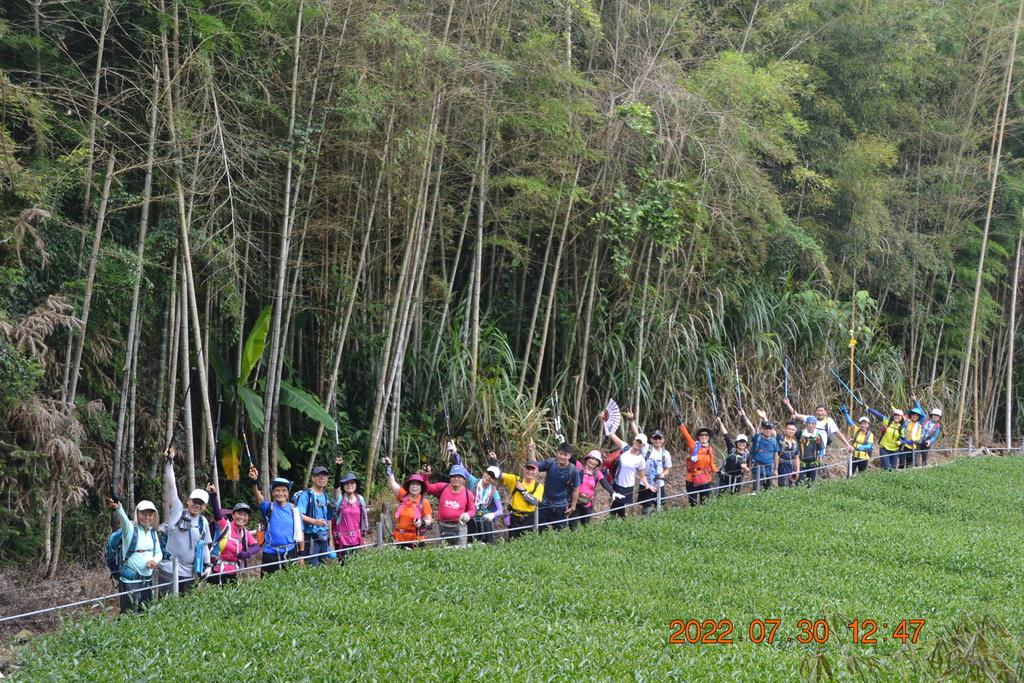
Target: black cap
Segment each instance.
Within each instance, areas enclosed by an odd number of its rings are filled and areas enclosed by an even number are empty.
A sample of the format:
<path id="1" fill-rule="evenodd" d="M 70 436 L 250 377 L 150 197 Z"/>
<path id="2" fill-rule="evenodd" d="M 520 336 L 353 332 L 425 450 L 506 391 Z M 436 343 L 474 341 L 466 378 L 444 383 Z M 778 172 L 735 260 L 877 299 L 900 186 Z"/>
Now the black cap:
<path id="1" fill-rule="evenodd" d="M 762 428 L 765 429 L 774 429 L 775 426 L 773 422 L 769 421 L 766 421 L 762 423 Z"/>
<path id="2" fill-rule="evenodd" d="M 652 432 L 651 437 L 653 439 L 660 438 L 664 439 L 664 434 L 661 429 L 656 429 Z"/>
<path id="3" fill-rule="evenodd" d="M 315 476 L 319 474 L 330 474 L 327 468 L 322 466 L 318 466 L 312 470 L 312 476 Z"/>
<path id="4" fill-rule="evenodd" d="M 532 467 L 537 468 L 539 467 L 539 463 L 537 461 L 533 460 L 528 460 L 524 465 L 524 467 Z"/>

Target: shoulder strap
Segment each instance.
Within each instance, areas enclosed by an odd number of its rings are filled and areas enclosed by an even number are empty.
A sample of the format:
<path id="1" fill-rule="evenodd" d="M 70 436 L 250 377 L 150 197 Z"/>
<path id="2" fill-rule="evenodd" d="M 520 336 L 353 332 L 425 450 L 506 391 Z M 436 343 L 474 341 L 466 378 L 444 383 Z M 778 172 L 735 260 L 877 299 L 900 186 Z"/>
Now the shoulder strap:
<path id="1" fill-rule="evenodd" d="M 134 553 L 137 548 L 139 534 L 138 531 L 138 526 L 133 524 L 132 527 L 132 534 L 127 551 L 122 558 L 122 560 L 127 559 L 127 557 Z"/>

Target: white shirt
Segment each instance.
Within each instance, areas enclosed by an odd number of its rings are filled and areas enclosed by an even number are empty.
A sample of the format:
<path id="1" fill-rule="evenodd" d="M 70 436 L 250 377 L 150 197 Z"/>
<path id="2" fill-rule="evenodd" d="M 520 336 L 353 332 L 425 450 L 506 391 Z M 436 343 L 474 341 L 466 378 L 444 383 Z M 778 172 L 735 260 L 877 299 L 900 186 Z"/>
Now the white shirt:
<path id="1" fill-rule="evenodd" d="M 635 484 L 637 470 L 645 466 L 645 459 L 642 454 L 635 454 L 629 449 L 620 454 L 618 460 L 619 468 L 615 478 L 614 483 L 619 486 L 625 488 L 632 488 Z"/>

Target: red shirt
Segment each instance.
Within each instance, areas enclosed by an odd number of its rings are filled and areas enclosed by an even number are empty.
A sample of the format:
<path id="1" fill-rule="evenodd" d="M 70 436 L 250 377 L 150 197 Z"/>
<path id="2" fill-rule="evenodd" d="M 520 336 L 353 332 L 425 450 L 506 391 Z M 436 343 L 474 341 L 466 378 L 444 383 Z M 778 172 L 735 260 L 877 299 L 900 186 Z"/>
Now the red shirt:
<path id="1" fill-rule="evenodd" d="M 427 485 L 427 492 L 437 497 L 439 502 L 437 513 L 438 521 L 449 523 L 457 522 L 462 513 L 466 513 L 472 518 L 475 514 L 475 507 L 474 496 L 465 485 L 457 494 L 452 492 L 448 483 L 440 482 Z"/>

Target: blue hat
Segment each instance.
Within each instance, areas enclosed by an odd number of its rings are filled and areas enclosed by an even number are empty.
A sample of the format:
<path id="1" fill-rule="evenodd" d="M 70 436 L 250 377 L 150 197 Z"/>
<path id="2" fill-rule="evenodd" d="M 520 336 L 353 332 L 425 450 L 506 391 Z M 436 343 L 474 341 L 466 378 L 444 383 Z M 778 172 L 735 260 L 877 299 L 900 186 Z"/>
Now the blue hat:
<path id="1" fill-rule="evenodd" d="M 457 464 L 457 465 L 452 466 L 448 475 L 449 479 L 453 476 L 461 476 L 469 480 L 469 474 L 467 470 L 462 466 Z"/>
<path id="2" fill-rule="evenodd" d="M 817 420 L 816 417 L 812 416 L 807 416 L 805 419 L 805 424 L 817 424 Z"/>
<path id="3" fill-rule="evenodd" d="M 284 486 L 290 490 L 292 486 L 292 482 L 286 479 L 278 477 L 273 479 L 270 483 L 270 491 L 279 486 Z"/>
<path id="4" fill-rule="evenodd" d="M 349 472 L 342 477 L 338 483 L 342 486 L 349 482 L 355 482 L 357 486 L 356 487 L 357 492 L 360 487 L 360 481 L 357 475 L 351 472 Z"/>
<path id="5" fill-rule="evenodd" d="M 927 417 L 923 410 L 919 408 L 915 407 L 908 411 L 912 414 L 917 414 L 920 420 L 924 420 L 928 418 Z"/>

